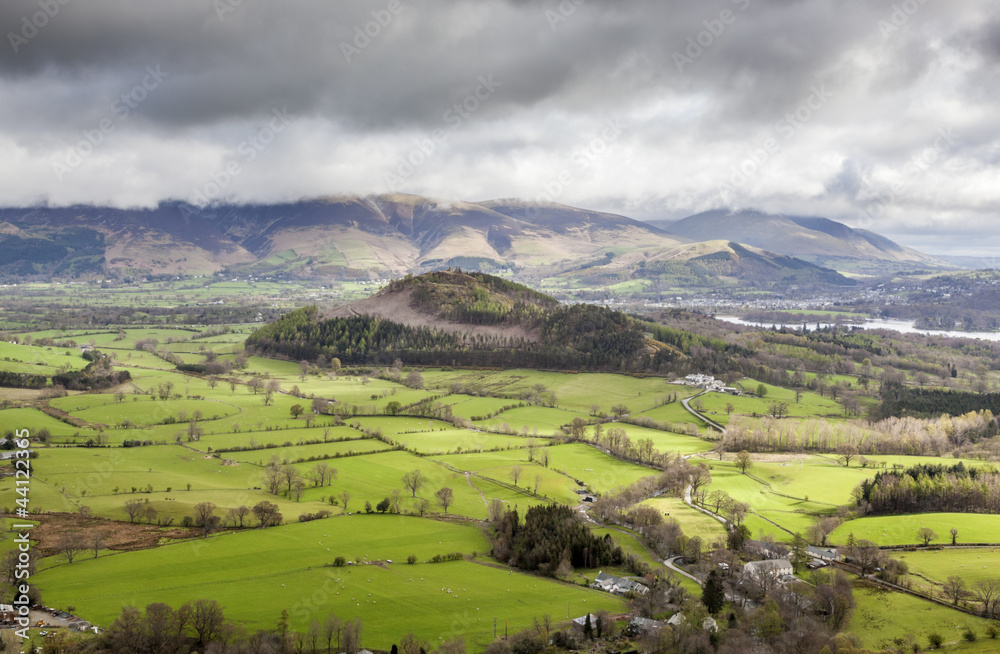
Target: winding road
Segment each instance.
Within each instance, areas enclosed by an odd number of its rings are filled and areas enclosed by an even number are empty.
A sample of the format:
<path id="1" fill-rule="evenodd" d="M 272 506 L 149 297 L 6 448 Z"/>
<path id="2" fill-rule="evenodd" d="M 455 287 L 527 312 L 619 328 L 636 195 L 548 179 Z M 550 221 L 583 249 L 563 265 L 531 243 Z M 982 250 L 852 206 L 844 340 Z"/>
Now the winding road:
<path id="1" fill-rule="evenodd" d="M 675 565 L 676 560 L 684 558 L 683 556 L 674 556 L 663 561 L 663 564 L 672 571 L 696 582 L 700 586 L 704 586 L 703 582 L 693 575 L 687 572 Z"/>
<path id="2" fill-rule="evenodd" d="M 725 427 L 718 423 L 708 418 L 694 409 L 689 405 L 689 401 L 706 394 L 708 390 L 703 390 L 703 391 L 689 398 L 682 399 L 681 402 L 685 409 L 694 416 L 704 422 L 710 427 L 723 434 L 727 433 Z"/>
<path id="3" fill-rule="evenodd" d="M 721 522 L 723 526 L 728 527 L 728 521 L 723 517 L 693 503 L 691 495 L 692 493 L 692 487 L 690 484 L 685 488 L 684 497 L 684 502 L 691 507 Z"/>

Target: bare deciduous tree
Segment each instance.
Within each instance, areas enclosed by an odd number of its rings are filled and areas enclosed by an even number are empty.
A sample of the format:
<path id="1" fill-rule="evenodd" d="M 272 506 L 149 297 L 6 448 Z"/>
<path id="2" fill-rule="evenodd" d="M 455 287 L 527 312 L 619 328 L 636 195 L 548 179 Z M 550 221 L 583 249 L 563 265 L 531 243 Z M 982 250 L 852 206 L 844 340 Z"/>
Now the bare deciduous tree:
<path id="1" fill-rule="evenodd" d="M 744 475 L 752 462 L 752 456 L 748 451 L 744 450 L 737 453 L 735 460 L 736 465 L 740 470 Z"/>
<path id="2" fill-rule="evenodd" d="M 282 515 L 279 511 L 279 507 L 275 504 L 267 501 L 261 501 L 250 509 L 258 521 L 260 529 L 273 526 L 280 524 L 282 520 Z"/>
<path id="3" fill-rule="evenodd" d="M 130 523 L 134 523 L 135 519 L 141 515 L 143 508 L 143 503 L 139 500 L 134 499 L 130 500 L 127 500 L 124 505 L 124 509 L 130 520 Z"/>
<path id="4" fill-rule="evenodd" d="M 402 480 L 405 488 L 411 491 L 411 497 L 415 497 L 420 488 L 427 482 L 422 472 L 418 469 L 415 469 L 403 475 Z"/>
<path id="5" fill-rule="evenodd" d="M 447 514 L 448 508 L 453 502 L 453 492 L 451 488 L 443 487 L 436 492 L 435 495 L 439 503 L 442 507 L 445 513 Z"/>
<path id="6" fill-rule="evenodd" d="M 1000 595 L 1000 580 L 996 579 L 984 579 L 976 582 L 973 586 L 972 591 L 983 607 L 983 617 L 989 617 L 991 606 Z"/>
<path id="7" fill-rule="evenodd" d="M 76 556 L 83 550 L 88 549 L 88 545 L 84 535 L 77 531 L 70 531 L 60 534 L 57 540 L 56 548 L 61 554 L 65 555 L 69 564 L 72 564 Z"/>
<path id="8" fill-rule="evenodd" d="M 922 527 L 917 530 L 917 536 L 922 542 L 925 547 L 928 546 L 931 541 L 937 538 L 937 534 L 930 528 L 926 527 Z"/>
<path id="9" fill-rule="evenodd" d="M 219 517 L 215 515 L 216 505 L 211 502 L 202 502 L 197 504 L 193 507 L 195 524 L 203 530 L 203 536 L 206 536 L 218 527 L 220 521 Z"/>
<path id="10" fill-rule="evenodd" d="M 955 605 L 967 597 L 969 593 L 964 579 L 956 575 L 952 575 L 947 578 L 942 587 L 945 596 L 952 600 Z"/>
<path id="11" fill-rule="evenodd" d="M 99 551 L 105 547 L 108 537 L 108 532 L 102 529 L 94 529 L 89 533 L 90 539 L 89 545 L 91 549 L 93 549 L 95 559 L 99 555 Z"/>

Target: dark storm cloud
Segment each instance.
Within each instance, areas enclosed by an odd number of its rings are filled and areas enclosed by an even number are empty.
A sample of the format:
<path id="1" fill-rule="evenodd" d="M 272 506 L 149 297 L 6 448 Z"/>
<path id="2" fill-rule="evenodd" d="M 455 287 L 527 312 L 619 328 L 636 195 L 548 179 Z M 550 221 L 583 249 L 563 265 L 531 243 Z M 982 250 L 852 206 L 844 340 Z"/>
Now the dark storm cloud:
<path id="1" fill-rule="evenodd" d="M 126 2 L 122 0 L 10 0 L 0 5 L 0 98 L 0 189 L 5 204 L 34 201 L 151 204 L 165 197 L 190 197 L 281 109 L 292 117 L 289 127 L 253 155 L 225 191 L 235 199 L 264 200 L 317 194 L 384 192 L 401 161 L 423 147 L 421 164 L 403 178 L 405 191 L 451 197 L 544 196 L 546 182 L 566 169 L 574 175 L 556 200 L 654 215 L 674 215 L 730 204 L 853 220 L 878 195 L 906 180 L 879 220 L 894 230 L 914 216 L 985 221 L 997 205 L 997 130 L 993 115 L 1000 72 L 1000 24 L 987 0 L 870 2 L 858 0 L 710 0 L 706 2 L 591 0 L 380 0 L 326 3 L 304 1 Z M 903 172 L 943 127 L 962 135 L 912 182 Z M 624 123 L 623 133 L 582 168 L 580 156 L 610 118 Z M 778 147 L 761 163 L 752 160 L 769 138 Z M 728 181 L 741 166 L 754 169 L 740 185 Z M 150 70 L 162 72 L 153 85 Z"/>

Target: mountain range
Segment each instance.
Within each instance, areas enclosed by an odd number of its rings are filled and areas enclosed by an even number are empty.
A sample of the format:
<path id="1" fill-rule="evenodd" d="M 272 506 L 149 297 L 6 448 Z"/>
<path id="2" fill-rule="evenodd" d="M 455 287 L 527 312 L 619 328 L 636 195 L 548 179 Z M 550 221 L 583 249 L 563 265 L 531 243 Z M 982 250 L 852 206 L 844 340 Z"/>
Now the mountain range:
<path id="1" fill-rule="evenodd" d="M 857 229 L 823 217 L 806 217 L 769 214 L 755 210 L 727 210 L 723 209 L 699 213 L 677 221 L 651 221 L 650 224 L 674 234 L 698 241 L 721 238 L 800 258 L 815 264 L 845 272 L 884 272 L 885 266 L 903 270 L 921 266 L 933 268 L 951 268 L 948 263 L 930 255 L 900 245 L 889 239 L 867 230 Z"/>
<path id="2" fill-rule="evenodd" d="M 673 222 L 644 222 L 620 215 L 565 206 L 508 199 L 474 202 L 444 201 L 413 195 L 327 197 L 280 204 L 222 204 L 201 208 L 181 202 L 164 202 L 152 209 L 126 209 L 92 206 L 12 208 L 0 209 L 0 274 L 27 277 L 133 276 L 226 274 L 324 279 L 382 278 L 451 267 L 488 272 L 507 270 L 522 280 L 593 288 L 636 281 L 644 288 L 705 287 L 748 284 L 761 288 L 799 284 L 844 286 L 855 282 L 840 273 L 864 273 L 891 268 L 949 267 L 943 262 L 874 234 L 822 218 L 799 218 L 748 211 L 712 211 Z"/>

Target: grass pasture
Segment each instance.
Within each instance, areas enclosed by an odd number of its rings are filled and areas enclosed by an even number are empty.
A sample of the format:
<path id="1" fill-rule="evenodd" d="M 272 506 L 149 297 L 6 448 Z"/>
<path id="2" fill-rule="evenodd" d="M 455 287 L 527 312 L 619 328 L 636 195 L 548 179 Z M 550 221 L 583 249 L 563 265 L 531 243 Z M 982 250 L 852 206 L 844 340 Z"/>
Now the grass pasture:
<path id="1" fill-rule="evenodd" d="M 0 423 L 53 432 L 52 447 L 39 447 L 31 496 L 32 508 L 73 512 L 86 505 L 95 515 L 127 521 L 123 503 L 135 498 L 155 509 L 158 520 L 180 522 L 201 502 L 213 502 L 221 516 L 230 508 L 266 500 L 277 504 L 286 524 L 269 530 L 244 530 L 137 552 L 111 553 L 66 564 L 63 555 L 45 558 L 35 578 L 50 604 L 76 606 L 78 613 L 105 626 L 127 605 L 163 601 L 174 605 L 211 596 L 247 628 L 272 627 L 285 608 L 296 630 L 329 613 L 364 619 L 366 647 L 387 647 L 409 631 L 438 644 L 437 637 L 465 636 L 471 651 L 480 651 L 492 638 L 494 617 L 514 632 L 546 612 L 557 621 L 602 608 L 623 610 L 621 600 L 580 586 L 512 572 L 483 555 L 491 546 L 477 522 L 487 517 L 487 501 L 496 498 L 523 516 L 530 507 L 550 502 L 580 505 L 579 481 L 595 493 L 608 494 L 658 470 L 618 460 L 585 443 L 551 444 L 547 436 L 570 422 L 624 403 L 631 415 L 706 427 L 678 402 L 662 405 L 667 395 L 692 396 L 698 389 L 666 383 L 662 378 L 610 374 L 422 369 L 426 389 L 416 390 L 395 382 L 353 374 L 300 376 L 298 363 L 257 358 L 212 386 L 206 378 L 175 371 L 169 363 L 133 347 L 140 338 L 153 338 L 188 362 L 201 361 L 204 348 L 231 362 L 247 332 L 201 337 L 203 329 L 129 328 L 121 341 L 116 329 L 74 336 L 111 352 L 134 377 L 121 403 L 112 392 L 76 394 L 51 401 L 51 405 L 104 429 L 109 448 L 61 447 L 93 437 L 97 430 L 72 427 L 33 408 L 2 409 Z M 794 531 L 806 533 L 817 514 L 832 513 L 873 470 L 840 466 L 832 455 L 755 456 L 750 475 L 740 474 L 733 462 L 706 455 L 715 443 L 690 436 L 616 422 L 603 427 L 623 429 L 633 441 L 652 439 L 656 451 L 695 455 L 712 469 L 711 491 L 720 488 L 753 508 L 746 521 L 756 539 L 767 533 L 786 542 Z M 911 598 L 877 595 L 859 586 L 858 608 L 850 628 L 872 647 L 912 632 L 924 641 L 932 628 L 956 642 L 967 616 Z M 1000 543 L 1000 515 L 930 514 L 854 520 L 834 532 L 829 541 L 842 545 L 848 533 L 887 545 L 915 544 L 918 526 L 932 526 L 944 543 L 952 526 L 959 528 L 959 544 L 973 540 Z M 1000 548 L 895 553 L 931 585 L 955 573 L 972 583 L 1000 567 Z M 725 403 L 734 403 L 734 415 L 764 413 L 773 401 L 789 402 L 791 415 L 839 417 L 842 411 L 830 398 L 807 392 L 795 403 L 793 391 L 770 386 L 767 397 L 758 399 L 709 394 L 701 398 L 710 417 L 726 423 Z M 263 488 L 263 466 L 274 456 L 305 474 L 321 460 L 339 472 L 328 486 L 316 487 L 308 479 L 300 499 L 270 495 Z M 723 525 L 670 496 L 644 501 L 679 522 L 685 534 L 710 544 L 725 537 Z M 86 363 L 74 349 L 0 345 L 0 364 L 45 369 Z M 404 407 L 432 396 L 462 419 L 481 418 L 471 430 L 426 417 L 369 415 L 396 401 Z M 362 407 L 339 427 L 332 416 L 316 416 L 312 427 L 289 411 L 296 403 L 310 411 L 313 396 Z M 601 527 L 627 550 L 654 566 L 661 565 L 628 532 Z M 245 384 L 256 375 L 281 382 L 269 406 Z M 364 509 L 397 494 L 403 515 L 368 515 Z M 401 481 L 404 474 L 418 469 L 426 480 L 413 498 Z M 438 565 L 426 562 L 434 555 L 457 551 L 481 556 Z M 527 459 L 531 439 L 549 458 L 548 468 Z M 446 515 L 434 494 L 445 486 L 455 493 Z M 299 524 L 297 517 L 323 509 L 333 512 L 328 519 Z M 907 464 L 943 460 L 931 457 L 868 457 Z M 170 381 L 173 397 L 164 401 L 147 394 Z M 410 451 L 399 450 L 362 432 L 374 429 Z M 538 394 L 550 406 L 522 405 L 526 394 Z M 201 436 L 187 437 L 188 420 L 197 417 Z M 156 445 L 122 448 L 124 439 L 154 441 Z M 12 496 L 13 479 L 0 479 L 0 495 Z M 336 555 L 359 563 L 342 567 L 329 566 Z M 578 570 L 573 580 L 580 583 L 598 571 Z M 903 617 L 884 620 L 885 607 Z M 515 488 L 512 472 L 517 465 L 521 472 Z"/>
<path id="2" fill-rule="evenodd" d="M 660 422 L 671 423 L 684 423 L 693 424 L 703 431 L 707 428 L 706 423 L 692 414 L 684 408 L 680 401 L 667 404 L 646 410 L 637 415 L 648 417 Z"/>
<path id="3" fill-rule="evenodd" d="M 454 394 L 446 397 L 441 401 L 451 406 L 453 415 L 459 416 L 468 419 L 485 416 L 502 410 L 516 403 L 517 401 L 503 398 L 480 397 L 458 394 Z"/>
<path id="4" fill-rule="evenodd" d="M 361 417 L 348 419 L 348 423 L 352 425 L 359 424 L 361 429 L 380 430 L 385 436 L 392 436 L 414 432 L 428 432 L 438 430 L 450 430 L 455 428 L 450 423 L 438 420 L 405 416 L 380 416 L 376 417 Z"/>
<path id="5" fill-rule="evenodd" d="M 89 362 L 82 358 L 80 350 L 76 348 L 64 348 L 49 346 L 36 346 L 10 343 L 0 340 L 0 369 L 13 372 L 48 376 L 56 373 L 59 368 L 67 368 L 72 370 L 83 369 Z"/>
<path id="6" fill-rule="evenodd" d="M 154 400 L 149 396 L 137 397 L 133 402 L 127 395 L 124 401 L 120 403 L 113 401 L 104 403 L 80 410 L 71 410 L 71 415 L 94 424 L 119 425 L 129 421 L 140 426 L 152 426 L 172 418 L 182 425 L 192 419 L 201 419 L 216 420 L 238 414 L 241 410 L 238 405 L 220 400 L 189 399 Z M 65 402 L 65 406 L 72 406 L 74 402 Z M 63 398 L 72 400 L 77 398 Z"/>
<path id="7" fill-rule="evenodd" d="M 884 546 L 896 546 L 922 543 L 917 535 L 917 530 L 922 527 L 930 527 L 938 536 L 931 544 L 950 544 L 949 532 L 952 527 L 958 529 L 958 543 L 1000 543 L 1000 515 L 951 513 L 925 513 L 890 516 L 866 517 L 844 523 L 830 534 L 829 540 L 837 545 L 845 543 L 849 534 L 853 533 L 856 539 L 867 539 Z"/>
<path id="8" fill-rule="evenodd" d="M 711 469 L 712 481 L 707 490 L 723 490 L 737 500 L 748 503 L 753 511 L 761 517 L 748 516 L 747 524 L 755 538 L 765 533 L 769 533 L 781 540 L 789 540 L 790 534 L 797 531 L 805 534 L 814 520 L 812 514 L 831 512 L 835 507 L 829 504 L 821 504 L 811 498 L 808 502 L 803 498 L 787 497 L 776 493 L 760 482 L 747 475 L 741 473 L 731 461 L 714 461 L 709 464 Z"/>
<path id="9" fill-rule="evenodd" d="M 616 423 L 612 425 L 605 425 L 606 428 L 618 428 L 623 430 L 633 442 L 642 439 L 651 439 L 656 450 L 660 452 L 682 454 L 699 453 L 711 450 L 715 445 L 711 442 L 691 436 L 669 432 L 623 423 Z"/>
<path id="10" fill-rule="evenodd" d="M 940 586 L 952 575 L 961 577 L 970 588 L 978 581 L 1000 577 L 1000 548 L 975 548 L 963 549 L 922 550 L 892 553 L 893 558 L 901 559 L 908 563 L 911 576 L 916 586 L 934 587 L 934 593 L 940 594 Z"/>
<path id="11" fill-rule="evenodd" d="M 769 386 L 767 395 L 762 398 L 729 395 L 720 393 L 707 393 L 698 398 L 703 407 L 703 412 L 710 418 L 722 424 L 727 424 L 730 418 L 737 415 L 767 415 L 772 404 L 776 402 L 786 403 L 788 407 L 788 417 L 806 417 L 829 416 L 842 417 L 844 408 L 827 395 L 822 397 L 816 393 L 809 391 L 802 392 L 800 400 L 796 402 L 795 391 L 779 387 Z M 744 380 L 744 386 L 751 390 L 756 388 L 756 382 Z M 734 409 L 731 417 L 726 411 L 727 404 L 731 404 Z"/>
<path id="12" fill-rule="evenodd" d="M 77 433 L 86 434 L 87 430 L 75 427 L 52 417 L 35 408 L 10 408 L 0 410 L 0 426 L 4 431 L 9 430 L 28 429 L 33 435 L 43 428 L 49 430 L 52 435 L 58 437 L 70 436 Z"/>
<path id="13" fill-rule="evenodd" d="M 537 490 L 539 495 L 567 504 L 577 504 L 581 497 L 574 492 L 579 486 L 570 477 L 535 463 L 528 463 L 524 451 L 509 451 L 501 453 L 489 453 L 462 455 L 449 455 L 437 457 L 434 459 L 458 470 L 474 472 L 478 477 L 495 480 L 503 484 L 513 484 L 511 473 L 515 466 L 522 468 L 518 487 L 531 489 L 534 493 L 536 478 L 539 476 Z M 521 459 L 517 458 L 514 454 L 522 455 Z"/>
<path id="14" fill-rule="evenodd" d="M 436 643 L 439 635 L 461 636 L 478 643 L 492 640 L 492 619 L 507 620 L 512 628 L 525 628 L 540 611 L 551 613 L 556 620 L 565 619 L 566 606 L 579 612 L 602 609 L 618 610 L 622 603 L 608 594 L 521 574 L 509 574 L 506 569 L 464 561 L 448 563 L 407 565 L 404 560 L 412 553 L 422 562 L 439 553 L 485 551 L 489 546 L 477 528 L 397 516 L 351 516 L 174 544 L 156 549 L 88 560 L 38 573 L 36 580 L 50 604 L 74 603 L 82 616 L 107 625 L 126 604 L 141 606 L 157 600 L 176 605 L 204 597 L 218 600 L 230 615 L 238 615 L 250 628 L 271 627 L 283 608 L 289 611 L 292 629 L 305 630 L 311 620 L 324 618 L 330 611 L 345 618 L 357 616 L 363 618 L 365 645 L 386 648 L 403 633 L 413 632 Z M 323 567 L 339 555 L 363 561 L 393 560 L 393 564 Z M 187 560 L 182 576 L 178 576 L 174 561 Z"/>
<path id="15" fill-rule="evenodd" d="M 361 438 L 360 439 L 284 447 L 226 453 L 219 455 L 224 458 L 264 466 L 275 456 L 283 463 L 304 459 L 314 458 L 319 462 L 323 457 L 342 456 L 350 456 L 384 451 L 391 448 L 380 440 Z M 337 466 L 338 459 L 328 459 L 324 461 L 333 467 Z"/>
<path id="16" fill-rule="evenodd" d="M 508 428 L 518 431 L 526 430 L 534 435 L 546 435 L 551 434 L 563 426 L 572 422 L 575 417 L 588 418 L 586 414 L 558 408 L 532 406 L 512 409 L 505 411 L 490 419 L 476 422 L 473 424 L 490 429 L 503 429 Z"/>
<path id="17" fill-rule="evenodd" d="M 475 488 L 464 475 L 450 470 L 432 460 L 401 451 L 392 451 L 341 459 L 331 464 L 338 469 L 338 477 L 331 487 L 306 489 L 303 501 L 313 501 L 324 495 L 337 494 L 346 489 L 352 494 L 347 510 L 353 512 L 362 511 L 366 501 L 373 506 L 396 490 L 403 492 L 402 510 L 413 510 L 419 498 L 430 501 L 430 512 L 442 512 L 443 508 L 436 502 L 435 493 L 442 487 L 451 488 L 454 494 L 454 503 L 448 509 L 448 513 L 480 519 L 484 519 L 487 513 L 485 499 L 502 493 L 491 487 L 481 493 L 478 482 Z M 426 481 L 415 497 L 402 484 L 403 475 L 413 470 L 420 470 Z M 315 464 L 303 463 L 296 466 L 304 473 Z M 527 505 L 530 499 L 525 497 L 522 504 Z"/>
<path id="18" fill-rule="evenodd" d="M 614 490 L 621 486 L 626 486 L 644 477 L 656 474 L 656 470 L 616 459 L 588 445 L 580 443 L 573 443 L 549 447 L 550 467 L 571 477 L 582 481 L 593 491 L 604 494 Z"/>
<path id="19" fill-rule="evenodd" d="M 689 537 L 700 537 L 704 543 L 709 544 L 716 541 L 725 539 L 726 533 L 722 523 L 687 505 L 681 498 L 669 497 L 659 497 L 646 500 L 640 504 L 651 506 L 664 514 L 664 519 L 676 519 L 680 524 L 685 535 Z"/>
<path id="20" fill-rule="evenodd" d="M 846 468 L 835 461 L 832 456 L 793 455 L 785 457 L 778 461 L 755 461 L 749 471 L 769 484 L 775 492 L 828 505 L 832 508 L 851 502 L 851 490 L 864 480 L 873 476 L 874 472 L 869 469 L 863 469 L 855 466 Z"/>
<path id="21" fill-rule="evenodd" d="M 527 439 L 521 437 L 487 433 L 453 428 L 445 430 L 399 434 L 392 437 L 394 441 L 404 445 L 408 449 L 427 454 L 468 451 L 476 451 L 496 449 L 513 449 L 527 446 Z"/>
<path id="22" fill-rule="evenodd" d="M 984 631 L 989 621 L 908 595 L 890 591 L 859 581 L 854 584 L 855 607 L 847 631 L 858 636 L 866 647 L 883 649 L 893 647 L 897 638 L 906 642 L 907 637 L 913 636 L 924 650 L 928 647 L 927 635 L 933 632 L 940 634 L 949 646 L 943 651 L 952 652 L 997 652 L 997 643 L 985 638 Z M 966 626 L 970 626 L 980 635 L 977 643 L 964 643 L 962 633 Z"/>

